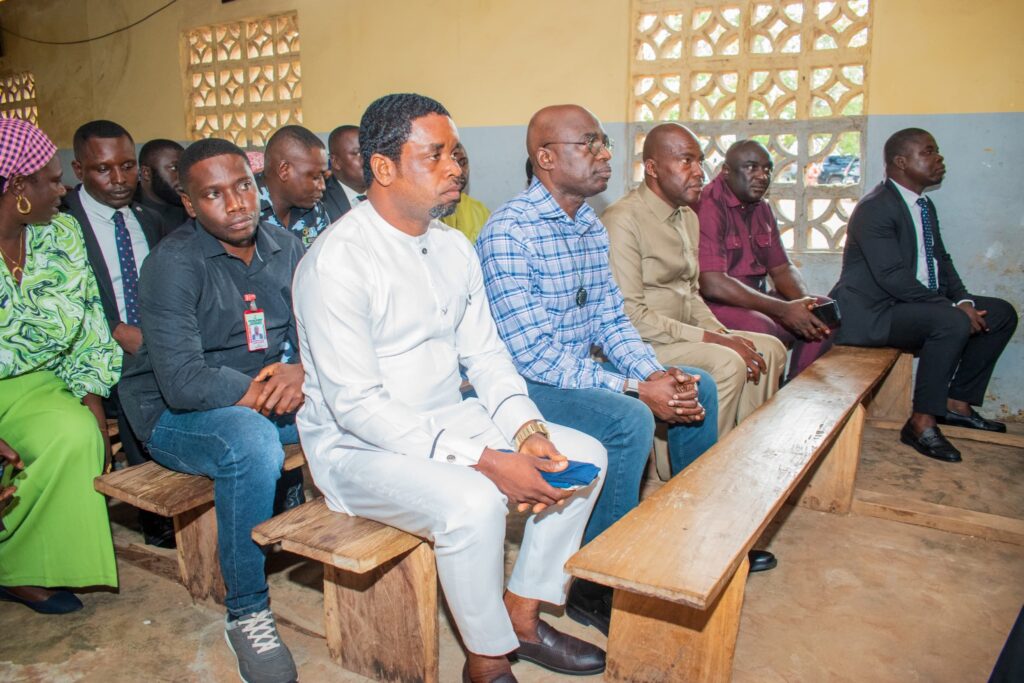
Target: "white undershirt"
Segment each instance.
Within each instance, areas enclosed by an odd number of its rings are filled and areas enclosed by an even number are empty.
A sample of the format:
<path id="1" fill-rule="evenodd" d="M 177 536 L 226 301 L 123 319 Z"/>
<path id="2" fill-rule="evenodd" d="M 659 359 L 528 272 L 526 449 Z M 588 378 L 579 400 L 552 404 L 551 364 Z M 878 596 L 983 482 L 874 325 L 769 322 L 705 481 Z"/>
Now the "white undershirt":
<path id="1" fill-rule="evenodd" d="M 344 192 L 349 202 L 351 208 L 355 208 L 357 206 L 363 201 L 365 201 L 365 195 L 357 192 L 340 181 L 335 178 L 336 181 Z"/>
<path id="2" fill-rule="evenodd" d="M 82 186 L 79 190 L 79 197 L 93 230 L 106 264 L 113 287 L 120 318 L 123 321 L 127 319 L 120 265 L 117 248 L 113 216 L 116 211 L 122 213 L 130 236 L 137 270 L 141 269 L 142 264 L 149 252 L 149 246 L 141 226 L 130 207 L 124 207 L 116 210 L 97 201 Z"/>
<path id="3" fill-rule="evenodd" d="M 928 286 L 928 278 L 927 259 L 923 231 L 923 221 L 921 213 L 921 208 L 916 201 L 923 196 L 912 191 L 893 180 L 893 183 L 906 203 L 914 224 L 917 244 L 917 262 L 916 277 L 923 285 Z M 936 280 L 938 284 L 939 273 L 938 262 L 933 256 Z"/>

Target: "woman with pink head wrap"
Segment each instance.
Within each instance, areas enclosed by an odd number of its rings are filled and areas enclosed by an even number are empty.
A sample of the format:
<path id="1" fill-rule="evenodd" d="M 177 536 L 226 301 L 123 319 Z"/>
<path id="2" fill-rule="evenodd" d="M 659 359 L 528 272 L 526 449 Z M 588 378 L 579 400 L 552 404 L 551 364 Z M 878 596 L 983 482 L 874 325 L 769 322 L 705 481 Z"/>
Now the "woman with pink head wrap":
<path id="1" fill-rule="evenodd" d="M 18 119 L 0 119 L 0 332 L 0 466 L 0 599 L 23 604 L 41 613 L 58 614 L 82 608 L 82 602 L 66 588 L 118 585 L 105 499 L 93 489 L 92 480 L 101 473 L 109 448 L 101 397 L 107 396 L 121 373 L 121 351 L 111 337 L 101 307 L 97 283 L 88 264 L 81 229 L 75 219 L 57 211 L 64 192 L 61 166 L 54 143 L 37 127 Z"/>

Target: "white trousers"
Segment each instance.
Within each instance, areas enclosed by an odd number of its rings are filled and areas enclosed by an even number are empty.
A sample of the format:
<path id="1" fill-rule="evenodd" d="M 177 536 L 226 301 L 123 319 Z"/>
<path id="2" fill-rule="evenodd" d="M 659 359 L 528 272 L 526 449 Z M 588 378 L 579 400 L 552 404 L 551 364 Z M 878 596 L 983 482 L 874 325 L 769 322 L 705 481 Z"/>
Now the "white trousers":
<path id="1" fill-rule="evenodd" d="M 389 453 L 344 451 L 331 459 L 327 482 L 316 481 L 331 508 L 384 523 L 433 541 L 440 584 L 467 649 L 476 654 L 495 656 L 510 652 L 520 645 L 501 597 L 504 574 L 504 545 L 508 500 L 488 478 L 471 467 Z M 563 566 L 580 545 L 584 529 L 603 484 L 606 467 L 606 450 L 596 439 L 561 425 L 548 424 L 554 445 L 569 459 L 593 463 L 602 469 L 598 482 L 578 491 L 561 506 L 553 506 L 527 520 L 521 547 L 507 589 L 518 596 L 559 605 L 564 603 L 570 578 Z M 476 438 L 482 445 L 497 449 L 511 448 L 496 427 Z"/>

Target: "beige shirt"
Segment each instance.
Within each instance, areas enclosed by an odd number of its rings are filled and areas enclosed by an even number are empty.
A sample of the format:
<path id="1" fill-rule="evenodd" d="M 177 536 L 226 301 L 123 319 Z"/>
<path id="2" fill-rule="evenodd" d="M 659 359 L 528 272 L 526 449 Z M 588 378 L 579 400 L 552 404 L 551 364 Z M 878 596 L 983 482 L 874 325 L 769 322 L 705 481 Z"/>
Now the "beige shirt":
<path id="1" fill-rule="evenodd" d="M 610 260 L 613 274 L 623 294 L 626 312 L 644 340 L 653 344 L 667 344 L 683 341 L 702 342 L 704 330 L 718 331 L 724 328 L 700 296 L 698 284 L 699 267 L 698 256 L 699 223 L 696 213 L 687 207 L 674 208 L 651 191 L 644 183 L 607 209 L 602 218 L 610 239 Z"/>

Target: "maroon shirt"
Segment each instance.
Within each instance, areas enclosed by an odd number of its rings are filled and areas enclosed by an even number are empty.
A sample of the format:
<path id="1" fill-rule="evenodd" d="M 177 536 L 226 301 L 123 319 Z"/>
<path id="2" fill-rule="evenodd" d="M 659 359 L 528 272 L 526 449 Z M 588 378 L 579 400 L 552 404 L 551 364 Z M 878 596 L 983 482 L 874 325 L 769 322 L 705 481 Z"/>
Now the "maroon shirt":
<path id="1" fill-rule="evenodd" d="M 751 205 L 743 205 L 730 188 L 720 173 L 703 191 L 697 211 L 700 223 L 699 262 L 701 272 L 724 272 L 750 286 L 757 286 L 772 268 L 790 263 L 781 241 L 778 226 L 769 202 L 763 200 Z"/>

